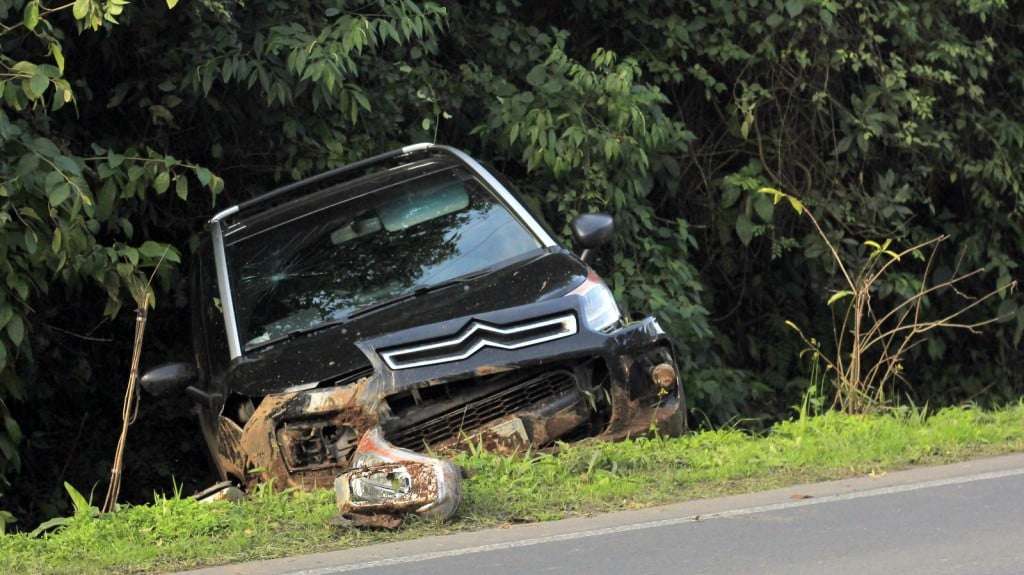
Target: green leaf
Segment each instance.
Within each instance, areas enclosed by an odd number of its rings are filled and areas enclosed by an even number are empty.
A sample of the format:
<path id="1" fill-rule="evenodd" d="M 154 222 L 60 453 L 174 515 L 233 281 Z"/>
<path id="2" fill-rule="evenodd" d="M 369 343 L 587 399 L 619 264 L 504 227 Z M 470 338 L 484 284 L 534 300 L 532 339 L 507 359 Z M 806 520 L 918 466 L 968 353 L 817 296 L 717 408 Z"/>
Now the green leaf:
<path id="1" fill-rule="evenodd" d="M 38 71 L 35 75 L 34 74 L 29 82 L 30 93 L 25 94 L 32 99 L 35 99 L 43 97 L 50 83 L 49 78 L 44 74 Z"/>
<path id="2" fill-rule="evenodd" d="M 834 23 L 834 18 L 832 13 L 826 7 L 822 7 L 819 12 L 819 16 L 822 22 L 826 28 L 831 28 Z"/>
<path id="3" fill-rule="evenodd" d="M 14 315 L 8 323 L 6 327 L 7 335 L 14 344 L 16 346 L 20 346 L 24 337 L 24 324 L 20 315 Z"/>
<path id="4" fill-rule="evenodd" d="M 180 175 L 175 178 L 175 191 L 177 196 L 182 200 L 186 200 L 188 196 L 188 181 L 185 175 Z"/>
<path id="5" fill-rule="evenodd" d="M 129 247 L 127 247 L 122 250 L 122 254 L 133 266 L 137 266 L 139 262 L 139 250 Z"/>
<path id="6" fill-rule="evenodd" d="M 766 195 L 772 198 L 773 204 L 777 204 L 780 200 L 782 198 L 786 196 L 784 193 L 774 188 L 763 187 L 758 189 L 758 193 Z"/>
<path id="7" fill-rule="evenodd" d="M 799 15 L 803 10 L 805 6 L 804 0 L 787 0 L 785 4 L 785 8 L 787 12 L 791 17 L 795 17 Z"/>
<path id="8" fill-rule="evenodd" d="M 11 71 L 15 72 L 23 76 L 33 76 L 36 72 L 37 66 L 33 63 L 26 61 L 19 61 L 10 67 Z"/>
<path id="9" fill-rule="evenodd" d="M 56 207 L 61 205 L 71 194 L 71 186 L 66 182 L 64 182 L 48 190 L 47 195 L 50 205 Z"/>
<path id="10" fill-rule="evenodd" d="M 852 296 L 854 292 L 847 290 L 841 290 L 832 295 L 828 300 L 826 304 L 830 306 L 836 302 L 841 300 L 846 297 Z"/>
<path id="11" fill-rule="evenodd" d="M 45 189 L 49 191 L 66 182 L 65 178 L 60 171 L 56 170 L 47 173 L 47 174 L 44 180 Z"/>
<path id="12" fill-rule="evenodd" d="M 62 170 L 76 176 L 82 176 L 81 168 L 76 161 L 67 156 L 62 155 L 54 156 L 54 164 Z"/>
<path id="13" fill-rule="evenodd" d="M 542 84 L 547 76 L 545 68 L 542 64 L 538 64 L 531 69 L 526 76 L 526 81 L 533 86 L 538 86 Z"/>
<path id="14" fill-rule="evenodd" d="M 355 91 L 357 92 L 353 92 L 353 96 L 360 107 L 367 111 L 371 111 L 371 105 L 367 97 L 361 92 Z"/>
<path id="15" fill-rule="evenodd" d="M 23 23 L 28 30 L 34 30 L 39 21 L 39 0 L 32 0 L 25 5 L 23 17 Z"/>
<path id="16" fill-rule="evenodd" d="M 8 460 L 17 460 L 18 456 L 16 446 L 4 434 L 0 434 L 0 455 L 1 455 Z"/>
<path id="17" fill-rule="evenodd" d="M 164 255 L 165 251 L 169 251 L 168 246 L 152 241 L 145 241 L 138 249 L 143 256 L 150 258 L 159 258 Z"/>
<path id="18" fill-rule="evenodd" d="M 733 206 L 739 198 L 741 194 L 741 189 L 729 187 L 723 193 L 721 203 L 721 208 L 728 208 Z"/>
<path id="19" fill-rule="evenodd" d="M 84 19 L 88 15 L 91 5 L 91 0 L 76 0 L 73 6 L 72 12 L 75 19 L 80 20 Z"/>
<path id="20" fill-rule="evenodd" d="M 108 180 L 98 194 L 98 198 L 96 204 L 95 217 L 101 221 L 106 221 L 112 214 L 117 191 L 117 187 L 113 180 Z"/>
<path id="21" fill-rule="evenodd" d="M 166 0 L 166 2 L 168 9 L 172 9 L 177 5 L 179 0 Z"/>
<path id="22" fill-rule="evenodd" d="M 154 122 L 158 124 L 162 122 L 170 124 L 174 122 L 174 117 L 168 108 L 162 105 L 150 105 L 148 109 Z"/>
<path id="23" fill-rule="evenodd" d="M 132 279 L 136 267 L 127 262 L 120 262 L 115 265 L 114 268 L 119 276 L 128 283 Z"/>
<path id="24" fill-rule="evenodd" d="M 803 204 L 796 198 L 792 196 L 787 196 L 787 200 L 788 200 L 791 206 L 798 214 L 802 214 L 803 210 L 805 209 Z"/>
<path id="25" fill-rule="evenodd" d="M 740 213 L 737 219 L 735 227 L 736 232 L 741 242 L 744 246 L 748 246 L 752 240 L 754 232 L 754 225 L 746 214 Z"/>
<path id="26" fill-rule="evenodd" d="M 41 523 L 33 530 L 29 534 L 29 538 L 35 538 L 51 530 L 69 525 L 73 522 L 73 517 L 55 517 Z"/>
<path id="27" fill-rule="evenodd" d="M 75 515 L 88 514 L 94 509 L 89 504 L 89 503 L 83 495 L 71 485 L 67 482 L 64 482 L 64 487 L 72 501 Z"/>
<path id="28" fill-rule="evenodd" d="M 27 229 L 23 235 L 24 245 L 26 250 L 29 254 L 33 254 L 37 251 L 38 247 L 38 238 L 35 232 L 31 229 Z"/>
<path id="29" fill-rule="evenodd" d="M 157 194 L 163 194 L 169 187 L 170 181 L 170 177 L 169 172 L 165 171 L 157 175 L 153 183 L 153 186 Z"/>
<path id="30" fill-rule="evenodd" d="M 4 534 L 6 530 L 6 525 L 9 524 L 16 523 L 17 521 L 16 517 L 11 513 L 7 511 L 0 510 L 0 534 Z"/>
<path id="31" fill-rule="evenodd" d="M 4 415 L 4 427 L 7 434 L 13 442 L 18 443 L 22 440 L 22 432 L 19 425 L 13 418 L 8 415 Z"/>
<path id="32" fill-rule="evenodd" d="M 7 280 L 8 286 L 12 288 L 17 294 L 19 298 L 23 301 L 27 300 L 30 292 L 29 284 L 21 277 L 16 275 L 14 276 L 8 276 Z M 35 242 L 34 234 L 31 230 L 24 235 L 32 235 Z"/>
<path id="33" fill-rule="evenodd" d="M 206 167 L 198 167 L 195 172 L 197 178 L 202 185 L 205 186 L 209 184 L 213 176 L 211 172 Z"/>
<path id="34" fill-rule="evenodd" d="M 61 45 L 55 42 L 50 44 L 50 49 L 59 70 L 62 75 L 64 70 L 65 61 Z"/>
<path id="35" fill-rule="evenodd" d="M 852 136 L 845 136 L 839 140 L 833 152 L 834 155 L 842 154 L 849 150 L 851 144 L 853 140 Z"/>
<path id="36" fill-rule="evenodd" d="M 1006 299 L 1002 301 L 997 309 L 996 316 L 1001 321 L 1007 321 L 1013 318 L 1017 309 L 1016 303 L 1010 299 Z"/>
<path id="37" fill-rule="evenodd" d="M 773 220 L 774 205 L 771 199 L 766 194 L 759 194 L 754 197 L 754 210 L 763 222 L 769 223 Z"/>

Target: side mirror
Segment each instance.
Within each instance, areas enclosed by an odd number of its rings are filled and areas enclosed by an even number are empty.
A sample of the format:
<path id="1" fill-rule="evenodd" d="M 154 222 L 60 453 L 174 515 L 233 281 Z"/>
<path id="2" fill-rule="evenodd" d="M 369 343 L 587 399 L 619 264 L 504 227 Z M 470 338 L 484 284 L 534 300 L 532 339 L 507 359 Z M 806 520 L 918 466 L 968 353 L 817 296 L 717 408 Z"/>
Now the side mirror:
<path id="1" fill-rule="evenodd" d="M 193 364 L 184 362 L 175 362 L 161 365 L 147 371 L 142 375 L 139 381 L 143 388 L 152 395 L 158 397 L 167 396 L 184 391 L 186 387 L 197 379 L 196 369 Z"/>
<path id="2" fill-rule="evenodd" d="M 602 213 L 595 213 L 591 214 L 581 214 L 573 220 L 570 227 L 575 243 L 583 249 L 580 256 L 585 262 L 588 258 L 592 249 L 596 249 L 610 240 L 614 232 L 614 220 L 610 215 Z"/>

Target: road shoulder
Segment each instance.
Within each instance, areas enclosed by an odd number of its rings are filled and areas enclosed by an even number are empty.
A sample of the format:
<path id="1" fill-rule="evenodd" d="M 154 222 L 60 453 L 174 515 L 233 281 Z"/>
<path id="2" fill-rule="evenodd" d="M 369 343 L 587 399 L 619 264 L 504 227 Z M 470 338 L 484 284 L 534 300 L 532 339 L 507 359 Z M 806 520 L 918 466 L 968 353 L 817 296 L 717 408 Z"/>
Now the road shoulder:
<path id="1" fill-rule="evenodd" d="M 528 546 L 560 540 L 570 540 L 610 533 L 656 528 L 665 525 L 740 515 L 886 494 L 1024 473 L 1024 454 L 1012 454 L 938 466 L 913 468 L 871 476 L 862 476 L 826 482 L 798 485 L 767 491 L 709 499 L 695 500 L 669 505 L 540 523 L 525 524 L 395 542 L 321 553 L 207 568 L 184 572 L 189 575 L 318 575 L 502 549 Z"/>

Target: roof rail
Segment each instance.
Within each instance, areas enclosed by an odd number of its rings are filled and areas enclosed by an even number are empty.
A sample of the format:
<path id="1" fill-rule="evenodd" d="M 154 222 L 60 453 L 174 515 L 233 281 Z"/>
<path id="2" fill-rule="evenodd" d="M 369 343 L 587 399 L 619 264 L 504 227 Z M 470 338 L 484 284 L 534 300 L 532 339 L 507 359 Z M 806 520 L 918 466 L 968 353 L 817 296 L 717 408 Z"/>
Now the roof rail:
<path id="1" fill-rule="evenodd" d="M 417 143 L 367 158 L 333 169 L 275 189 L 253 198 L 246 200 L 219 212 L 210 219 L 209 223 L 216 224 L 228 217 L 257 205 L 324 180 L 330 179 L 348 172 L 431 148 L 447 149 L 443 146 L 437 146 L 431 143 Z"/>

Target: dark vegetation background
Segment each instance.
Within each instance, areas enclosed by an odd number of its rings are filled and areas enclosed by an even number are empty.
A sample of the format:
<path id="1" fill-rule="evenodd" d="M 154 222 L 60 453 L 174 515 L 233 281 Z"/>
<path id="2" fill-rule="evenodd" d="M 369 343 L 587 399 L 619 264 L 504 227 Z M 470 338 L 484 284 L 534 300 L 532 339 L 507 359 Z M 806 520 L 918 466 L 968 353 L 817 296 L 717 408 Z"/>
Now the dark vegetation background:
<path id="1" fill-rule="evenodd" d="M 706 0 L 413 2 L 406 0 L 139 0 L 127 5 L 121 0 L 0 0 L 0 447 L 0 507 L 19 517 L 18 528 L 67 510 L 64 480 L 87 492 L 104 490 L 120 419 L 134 318 L 131 294 L 161 258 L 143 365 L 188 356 L 187 254 L 211 212 L 288 181 L 408 143 L 435 140 L 460 147 L 504 170 L 560 230 L 578 212 L 602 210 L 616 215 L 619 234 L 597 265 L 633 313 L 656 312 L 682 344 L 686 389 L 697 423 L 761 425 L 788 415 L 808 386 L 808 365 L 787 319 L 825 343 L 832 339 L 832 315 L 825 301 L 838 285 L 829 255 L 807 222 L 755 192 L 767 185 L 801 198 L 848 259 L 863 258 L 863 241 L 891 239 L 899 248 L 944 233 L 952 236 L 932 280 L 984 265 L 988 271 L 962 290 L 979 293 L 1021 278 L 1024 138 L 1024 64 L 1021 3 L 1002 0 Z M 1024 300 L 1007 291 L 971 317 L 1005 317 L 979 334 L 936 333 L 909 354 L 897 398 L 923 405 L 1004 401 L 1024 391 Z M 186 400 L 159 402 L 145 397 L 129 439 L 123 496 L 136 502 L 182 481 L 187 491 L 210 480 Z M 910 261 L 878 286 L 878 301 L 914 291 L 924 265 Z M 953 301 L 941 291 L 928 300 L 928 311 L 940 315 Z"/>

